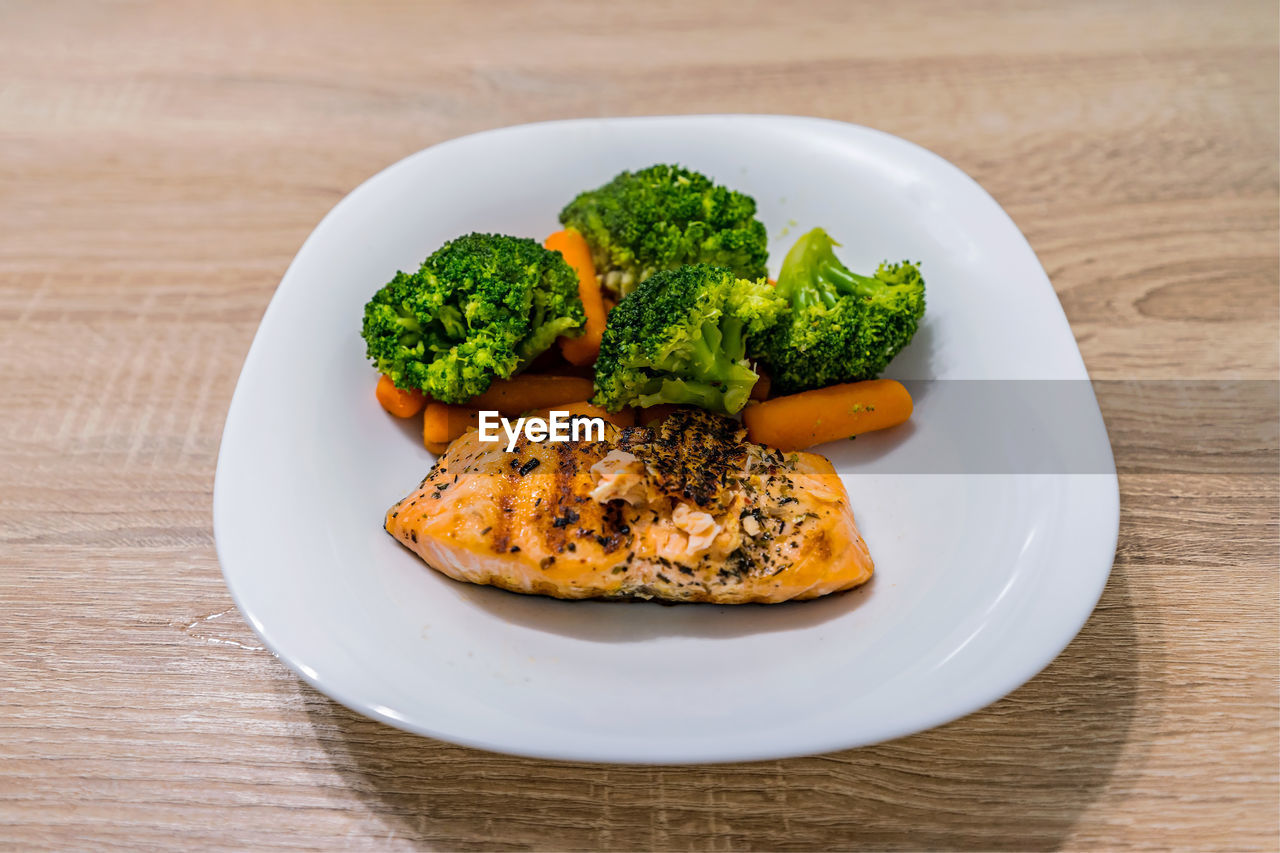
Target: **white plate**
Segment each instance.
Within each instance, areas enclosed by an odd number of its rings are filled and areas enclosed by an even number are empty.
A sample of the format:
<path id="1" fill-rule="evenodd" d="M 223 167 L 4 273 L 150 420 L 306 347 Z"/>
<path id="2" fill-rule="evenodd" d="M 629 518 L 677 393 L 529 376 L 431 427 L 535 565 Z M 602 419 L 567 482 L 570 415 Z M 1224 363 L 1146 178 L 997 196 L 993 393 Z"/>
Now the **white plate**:
<path id="1" fill-rule="evenodd" d="M 314 687 L 354 710 L 414 732 L 491 750 L 562 759 L 677 763 L 757 759 L 837 750 L 917 732 L 979 709 L 1026 682 L 1066 646 L 1090 614 L 1110 571 L 1118 528 L 1118 486 L 1107 450 L 1106 474 L 885 474 L 930 432 L 947 430 L 920 405 L 908 435 L 880 442 L 875 466 L 846 477 L 858 521 L 877 564 L 876 580 L 858 592 L 801 604 L 730 607 L 556 601 L 456 583 L 429 569 L 382 530 L 383 511 L 414 488 L 433 462 L 412 428 L 382 413 L 359 333 L 363 303 L 398 269 L 410 270 L 446 239 L 477 229 L 540 237 L 558 228 L 557 212 L 581 188 L 597 186 L 622 169 L 677 161 L 755 196 L 771 237 L 772 271 L 796 235 L 819 224 L 845 243 L 842 254 L 855 270 L 904 256 L 924 262 L 929 309 L 918 339 L 893 364 L 890 375 L 912 378 L 1086 379 L 1086 371 L 1050 282 L 1021 233 L 991 197 L 955 167 L 913 144 L 873 130 L 823 120 L 759 115 L 569 121 L 513 127 L 453 140 L 408 157 L 364 183 L 334 208 L 301 248 L 270 304 L 246 361 L 227 417 L 214 487 L 214 527 L 225 578 L 240 610 L 267 646 Z M 1106 440 L 1091 394 L 1080 422 Z"/>

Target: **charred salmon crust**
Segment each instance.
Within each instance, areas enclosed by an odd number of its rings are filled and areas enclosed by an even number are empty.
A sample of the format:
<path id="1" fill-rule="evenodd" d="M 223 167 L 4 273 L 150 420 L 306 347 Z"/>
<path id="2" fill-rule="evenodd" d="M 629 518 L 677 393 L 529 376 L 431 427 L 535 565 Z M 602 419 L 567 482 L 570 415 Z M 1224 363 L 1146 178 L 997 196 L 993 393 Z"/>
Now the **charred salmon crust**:
<path id="1" fill-rule="evenodd" d="M 846 492 L 829 461 L 817 454 L 782 452 L 747 442 L 737 421 L 686 408 L 649 427 L 607 428 L 603 442 L 534 443 L 521 438 L 509 454 L 500 443 L 481 443 L 475 430 L 454 441 L 415 491 L 387 512 L 385 529 L 435 569 L 456 580 L 569 599 L 621 597 L 719 603 L 771 603 L 817 597 L 866 583 L 874 566 L 850 510 Z"/>

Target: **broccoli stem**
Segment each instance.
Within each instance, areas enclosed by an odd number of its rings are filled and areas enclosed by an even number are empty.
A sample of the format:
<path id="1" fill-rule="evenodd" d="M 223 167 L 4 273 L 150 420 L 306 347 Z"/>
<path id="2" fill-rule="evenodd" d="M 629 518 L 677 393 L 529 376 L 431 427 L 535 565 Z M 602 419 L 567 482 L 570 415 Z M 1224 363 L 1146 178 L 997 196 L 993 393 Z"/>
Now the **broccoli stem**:
<path id="1" fill-rule="evenodd" d="M 826 293 L 830 293 L 830 301 L 826 307 L 832 307 L 839 296 L 871 296 L 885 285 L 878 279 L 854 273 L 846 267 L 828 250 L 829 257 L 822 260 L 817 269 L 817 281 Z"/>
<path id="2" fill-rule="evenodd" d="M 777 292 L 790 302 L 798 314 L 819 304 L 829 309 L 834 307 L 841 297 L 857 295 L 870 296 L 882 285 L 878 280 L 851 272 L 836 256 L 833 249 L 837 244 L 821 229 L 814 229 L 798 241 L 788 253 L 778 280 Z"/>
<path id="3" fill-rule="evenodd" d="M 640 395 L 637 400 L 641 408 L 660 404 L 693 405 L 713 411 L 724 410 L 728 403 L 737 399 L 737 395 L 724 391 L 712 384 L 685 379 L 666 378 L 661 380 L 656 380 L 647 387 L 655 387 L 652 392 Z M 746 404 L 744 395 L 739 405 Z"/>
<path id="4" fill-rule="evenodd" d="M 684 371 L 703 381 L 713 380 L 719 373 L 723 356 L 719 347 L 721 336 L 718 327 L 711 323 L 704 323 L 701 328 L 701 333 L 692 340 L 688 365 Z M 673 365 L 673 369 L 680 370 L 679 366 Z"/>
<path id="5" fill-rule="evenodd" d="M 643 407 L 660 403 L 689 404 L 732 413 L 743 407 L 759 377 L 745 361 L 745 326 L 738 318 L 721 316 L 719 322 L 711 321 L 705 322 L 687 350 L 667 364 L 659 366 L 661 370 L 677 374 L 681 378 L 650 382 L 640 400 Z"/>
<path id="6" fill-rule="evenodd" d="M 756 376 L 745 364 L 745 345 L 744 328 L 742 322 L 733 317 L 721 317 L 719 323 L 707 322 L 702 325 L 701 334 L 692 341 L 689 362 L 686 369 L 680 370 L 678 366 L 672 366 L 677 372 L 688 373 L 702 382 L 719 382 L 748 381 L 754 383 Z"/>
<path id="7" fill-rule="evenodd" d="M 453 340 L 463 340 L 466 336 L 466 327 L 462 312 L 454 305 L 443 305 L 438 311 L 435 319 L 443 329 L 446 337 Z"/>
<path id="8" fill-rule="evenodd" d="M 720 348 L 726 358 L 736 363 L 742 361 L 745 357 L 746 352 L 745 325 L 741 320 L 734 316 L 721 316 L 718 328 L 721 337 Z"/>

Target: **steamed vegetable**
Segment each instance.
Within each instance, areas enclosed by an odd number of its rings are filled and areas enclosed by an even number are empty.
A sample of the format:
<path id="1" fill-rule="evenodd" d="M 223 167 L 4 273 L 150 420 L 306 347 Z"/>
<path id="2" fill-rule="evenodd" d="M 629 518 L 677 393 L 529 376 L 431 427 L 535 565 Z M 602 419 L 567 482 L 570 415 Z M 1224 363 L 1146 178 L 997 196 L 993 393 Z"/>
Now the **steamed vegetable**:
<path id="1" fill-rule="evenodd" d="M 469 430 L 478 426 L 478 411 L 468 406 L 446 404 L 433 401 L 427 404 L 423 416 L 423 433 L 424 443 L 430 450 L 433 445 L 446 445 Z"/>
<path id="2" fill-rule="evenodd" d="M 392 380 L 387 375 L 381 375 L 375 389 L 375 396 L 378 401 L 387 412 L 397 417 L 404 418 L 410 417 L 421 411 L 426 402 L 423 393 L 415 389 L 407 390 L 397 388 Z"/>
<path id="3" fill-rule="evenodd" d="M 559 214 L 562 225 L 581 234 L 591 248 L 595 269 L 606 289 L 618 297 L 626 296 L 654 272 L 702 262 L 731 268 L 739 277 L 755 280 L 764 277 L 767 258 L 767 237 L 765 227 L 756 217 L 756 202 L 750 197 L 718 185 L 702 174 L 675 165 L 657 165 L 634 172 L 622 172 L 604 186 L 580 194 Z"/>
<path id="4" fill-rule="evenodd" d="M 468 402 L 472 408 L 487 410 L 496 410 L 505 415 L 515 415 L 535 409 L 541 409 L 585 399 L 592 394 L 592 380 L 579 377 L 541 374 L 523 374 L 512 379 L 495 381 L 487 391 Z"/>
<path id="5" fill-rule="evenodd" d="M 594 404 L 614 412 L 626 405 L 691 404 L 722 414 L 733 414 L 744 406 L 759 377 L 745 357 L 749 338 L 772 325 L 786 309 L 785 301 L 766 282 L 740 279 L 730 269 L 703 264 L 660 272 L 647 279 L 611 312 L 596 365 Z"/>
<path id="6" fill-rule="evenodd" d="M 747 407 L 742 413 L 749 440 L 785 451 L 800 450 L 831 441 L 898 425 L 909 418 L 913 409 L 912 399 L 904 386 L 893 380 L 880 379 L 827 387 L 773 399 Z"/>
<path id="7" fill-rule="evenodd" d="M 912 263 L 882 264 L 872 277 L 850 272 L 834 254 L 835 241 L 821 229 L 814 229 L 800 238 L 786 256 L 774 290 L 791 305 L 787 318 L 753 340 L 751 355 L 760 360 L 771 376 L 774 393 L 787 393 L 877 377 L 897 353 L 911 341 L 925 310 L 925 286 L 917 267 Z"/>
<path id="8" fill-rule="evenodd" d="M 566 360 L 575 365 L 582 366 L 592 364 L 598 355 L 600 342 L 606 322 L 606 312 L 590 249 L 583 237 L 577 231 L 563 230 L 549 236 L 543 244 L 549 250 L 558 251 L 575 271 L 578 276 L 578 290 L 586 318 L 581 334 L 576 337 L 561 337 L 560 342 L 561 350 Z"/>
<path id="9" fill-rule="evenodd" d="M 502 235 L 475 233 L 450 241 L 426 259 L 416 273 L 400 272 L 366 304 L 363 326 L 368 358 L 400 389 L 421 391 L 445 403 L 462 403 L 487 389 L 494 379 L 513 376 L 562 335 L 576 334 L 586 320 L 578 290 L 578 276 L 559 253 L 549 251 L 533 240 Z"/>

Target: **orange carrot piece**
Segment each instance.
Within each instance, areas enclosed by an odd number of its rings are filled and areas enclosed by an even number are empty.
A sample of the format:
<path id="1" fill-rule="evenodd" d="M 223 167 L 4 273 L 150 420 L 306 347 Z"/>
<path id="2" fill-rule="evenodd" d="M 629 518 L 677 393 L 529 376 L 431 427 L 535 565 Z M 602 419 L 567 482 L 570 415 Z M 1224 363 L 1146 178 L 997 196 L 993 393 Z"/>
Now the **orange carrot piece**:
<path id="1" fill-rule="evenodd" d="M 579 401 L 589 398 L 593 392 L 593 380 L 581 377 L 526 373 L 506 380 L 495 380 L 485 392 L 469 400 L 466 405 L 474 409 L 496 410 L 505 415 L 519 414 L 531 410 L 548 408 L 558 404 Z"/>
<path id="2" fill-rule="evenodd" d="M 587 401 L 575 402 L 555 405 L 531 413 L 532 416 L 548 419 L 552 411 L 568 412 L 570 415 L 601 418 L 621 428 L 635 426 L 635 410 L 628 408 L 623 408 L 618 412 L 612 413 Z"/>
<path id="3" fill-rule="evenodd" d="M 437 457 L 443 455 L 447 450 L 450 444 L 443 442 L 439 443 L 435 442 L 423 442 L 427 450 Z"/>
<path id="4" fill-rule="evenodd" d="M 741 415 L 751 441 L 786 451 L 799 450 L 827 442 L 897 425 L 906 421 L 911 416 L 913 405 L 909 392 L 897 381 L 881 379 L 832 386 L 777 398 L 747 406 Z"/>
<path id="5" fill-rule="evenodd" d="M 424 443 L 430 450 L 432 445 L 448 444 L 471 428 L 478 426 L 478 412 L 469 406 L 444 404 L 433 400 L 426 406 L 423 417 L 423 435 Z"/>
<path id="6" fill-rule="evenodd" d="M 560 337 L 560 346 L 566 360 L 576 365 L 592 364 L 598 356 L 607 315 L 588 243 L 577 231 L 563 230 L 549 236 L 543 245 L 549 250 L 558 251 L 576 272 L 579 279 L 579 293 L 586 316 L 586 321 L 580 335 L 576 337 Z"/>
<path id="7" fill-rule="evenodd" d="M 759 401 L 764 401 L 768 399 L 771 387 L 771 380 L 768 374 L 761 368 L 757 365 L 755 369 L 759 377 L 750 394 L 748 399 Z"/>
<path id="8" fill-rule="evenodd" d="M 405 418 L 411 417 L 421 411 L 426 401 L 425 395 L 421 391 L 399 389 L 388 375 L 380 375 L 375 391 L 376 398 L 385 410 L 396 417 Z"/>

